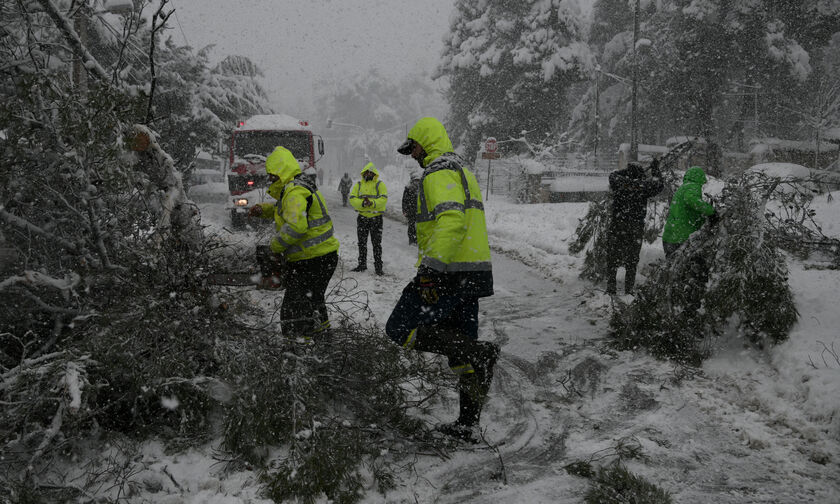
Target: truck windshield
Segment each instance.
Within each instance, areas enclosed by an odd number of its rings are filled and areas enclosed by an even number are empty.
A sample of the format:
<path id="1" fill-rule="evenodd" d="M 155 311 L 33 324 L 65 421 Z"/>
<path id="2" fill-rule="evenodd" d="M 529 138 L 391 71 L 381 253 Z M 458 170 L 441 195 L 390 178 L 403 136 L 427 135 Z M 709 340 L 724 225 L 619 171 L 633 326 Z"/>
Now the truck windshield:
<path id="1" fill-rule="evenodd" d="M 310 155 L 309 133 L 301 131 L 239 131 L 234 134 L 234 156 L 239 159 L 249 154 L 256 154 L 264 157 L 269 155 L 277 145 L 287 148 L 299 160 L 308 159 Z"/>

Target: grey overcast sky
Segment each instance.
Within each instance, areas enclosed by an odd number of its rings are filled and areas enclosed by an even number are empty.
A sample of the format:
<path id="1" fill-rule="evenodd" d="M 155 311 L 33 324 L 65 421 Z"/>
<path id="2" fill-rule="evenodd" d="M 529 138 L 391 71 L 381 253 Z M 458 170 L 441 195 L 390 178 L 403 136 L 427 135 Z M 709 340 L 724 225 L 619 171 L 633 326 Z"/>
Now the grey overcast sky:
<path id="1" fill-rule="evenodd" d="M 265 84 L 278 111 L 301 117 L 311 117 L 313 110 L 311 86 L 319 80 L 339 80 L 377 68 L 384 77 L 396 79 L 410 74 L 430 73 L 436 65 L 442 48 L 442 36 L 447 33 L 454 0 L 170 0 L 177 13 L 169 35 L 180 41 L 184 39 L 196 49 L 212 44 L 216 46 L 210 57 L 215 62 L 230 54 L 239 54 L 251 58 L 265 73 Z"/>

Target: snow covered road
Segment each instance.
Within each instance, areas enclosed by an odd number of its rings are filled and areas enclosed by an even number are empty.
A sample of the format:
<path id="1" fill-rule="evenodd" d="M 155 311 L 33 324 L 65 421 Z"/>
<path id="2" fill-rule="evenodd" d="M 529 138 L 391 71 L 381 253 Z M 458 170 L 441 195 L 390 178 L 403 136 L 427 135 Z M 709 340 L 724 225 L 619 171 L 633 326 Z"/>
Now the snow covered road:
<path id="1" fill-rule="evenodd" d="M 603 466 L 620 457 L 628 469 L 672 493 L 676 502 L 759 503 L 840 502 L 840 446 L 826 426 L 803 412 L 772 384 L 782 375 L 768 352 L 743 347 L 735 337 L 700 369 L 684 369 L 651 358 L 644 353 L 616 352 L 606 347 L 607 324 L 612 309 L 610 299 L 590 284 L 577 279 L 581 259 L 572 257 L 560 246 L 542 247 L 535 240 L 556 243 L 547 237 L 529 239 L 529 244 L 515 242 L 517 225 L 525 233 L 540 233 L 524 227 L 527 207 L 518 206 L 520 214 L 506 217 L 517 224 L 491 228 L 496 295 L 481 301 L 480 337 L 501 344 L 503 352 L 482 422 L 487 440 L 496 450 L 459 450 L 447 459 L 420 456 L 413 472 L 386 496 L 387 502 L 455 502 L 498 503 L 579 502 L 589 485 L 588 480 L 568 474 L 563 467 L 578 460 Z M 367 292 L 370 307 L 378 324 L 384 324 L 403 287 L 415 273 L 416 247 L 408 245 L 404 224 L 395 219 L 385 219 L 383 241 L 385 277 L 374 276 L 370 251 L 368 272 L 350 273 L 357 262 L 355 211 L 341 206 L 337 193 L 325 192 L 341 246 L 339 267 L 333 282 L 349 277 L 358 282 L 358 290 Z M 551 211 L 572 212 L 563 219 L 572 223 L 581 216 L 584 206 L 554 205 Z M 213 216 L 224 216 L 213 204 L 204 204 L 203 214 L 213 230 L 222 228 Z M 440 422 L 450 421 L 456 414 L 458 402 L 454 399 L 438 412 Z M 256 233 L 235 234 L 236 240 L 252 241 Z M 390 208 L 399 208 L 399 195 L 392 191 Z M 382 496 L 372 493 L 365 502 L 382 502 Z M 488 206 L 488 221 L 495 216 L 492 201 Z M 809 316 L 808 307 L 801 307 L 803 320 Z"/>

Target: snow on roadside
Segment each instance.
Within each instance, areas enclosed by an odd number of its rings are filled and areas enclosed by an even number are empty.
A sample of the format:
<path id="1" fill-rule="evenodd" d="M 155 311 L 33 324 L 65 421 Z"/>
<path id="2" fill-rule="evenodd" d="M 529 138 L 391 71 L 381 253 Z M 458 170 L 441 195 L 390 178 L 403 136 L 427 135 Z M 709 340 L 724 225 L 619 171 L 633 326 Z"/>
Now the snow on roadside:
<path id="1" fill-rule="evenodd" d="M 583 258 L 568 255 L 568 245 L 588 204 L 516 205 L 493 195 L 484 203 L 496 268 L 510 267 L 509 257 L 528 265 L 517 285 L 497 280 L 497 295 L 482 301 L 482 338 L 503 343 L 503 353 L 483 421 L 492 442 L 502 442 L 499 459 L 493 451 L 458 451 L 447 460 L 419 456 L 415 475 L 385 497 L 371 490 L 364 502 L 564 502 L 579 501 L 588 484 L 561 469 L 569 462 L 607 456 L 621 443 L 640 447 L 642 459 L 625 461 L 629 469 L 670 491 L 678 502 L 840 502 L 838 443 L 840 439 L 840 362 L 833 360 L 832 348 L 840 349 L 836 328 L 840 326 L 840 312 L 835 307 L 840 271 L 809 269 L 800 261 L 790 259 L 790 280 L 801 317 L 786 343 L 762 350 L 746 345 L 733 334 L 719 340 L 714 354 L 695 375 L 638 352 L 613 352 L 603 348 L 612 301 L 596 287 L 577 278 Z M 142 495 L 147 501 L 229 503 L 260 502 L 255 473 L 215 474 L 209 448 L 171 456 L 152 443 L 142 449 L 150 485 Z M 413 272 L 412 250 L 404 245 L 404 227 L 386 219 L 386 276 L 352 275 L 361 289 L 369 292 L 376 321 L 384 322 L 397 294 Z M 352 211 L 337 204 L 337 194 L 329 188 L 325 191 L 341 244 L 341 274 L 355 264 L 356 250 Z M 208 231 L 246 244 L 255 238 L 253 232 L 230 234 L 222 206 L 202 204 L 202 216 Z M 403 174 L 386 167 L 383 171 L 389 190 L 389 216 L 399 219 Z M 835 236 L 840 204 L 819 200 L 814 204 L 826 232 Z M 662 259 L 661 243 L 644 244 L 643 263 Z M 503 459 L 508 479 L 507 484 L 498 481 L 498 462 Z M 444 405 L 441 421 L 451 416 L 455 403 Z M 533 294 L 522 291 L 522 285 L 532 285 Z"/>

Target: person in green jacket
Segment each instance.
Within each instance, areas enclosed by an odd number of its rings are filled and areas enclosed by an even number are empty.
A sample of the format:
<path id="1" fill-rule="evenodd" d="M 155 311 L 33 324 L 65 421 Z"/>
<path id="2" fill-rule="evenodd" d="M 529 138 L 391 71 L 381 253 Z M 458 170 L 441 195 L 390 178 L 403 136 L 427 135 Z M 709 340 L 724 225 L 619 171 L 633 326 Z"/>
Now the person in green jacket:
<path id="1" fill-rule="evenodd" d="M 399 153 L 412 156 L 423 169 L 415 202 L 418 255 L 416 276 L 404 289 L 386 324 L 386 333 L 392 341 L 406 349 L 434 353 L 447 357 L 450 368 L 459 378 L 459 416 L 455 422 L 438 426 L 438 430 L 453 437 L 474 442 L 481 412 L 491 384 L 494 366 L 499 355 L 499 346 L 492 342 L 478 340 L 479 298 L 493 295 L 493 274 L 482 197 L 476 177 L 453 151 L 453 147 L 444 127 L 437 119 L 429 117 L 419 120 L 409 132 L 407 140 L 397 149 Z"/>
<path id="2" fill-rule="evenodd" d="M 370 234 L 374 258 L 375 274 L 383 275 L 382 247 L 383 217 L 386 208 L 388 196 L 387 188 L 384 182 L 379 179 L 379 173 L 373 163 L 369 162 L 361 171 L 362 180 L 358 181 L 352 188 L 350 196 L 350 203 L 357 212 L 358 264 L 352 271 L 356 272 L 365 271 L 367 267 L 367 238 Z"/>
<path id="3" fill-rule="evenodd" d="M 687 170 L 683 178 L 683 183 L 675 193 L 672 199 L 662 238 L 663 246 L 666 258 L 670 258 L 691 235 L 701 227 L 708 217 L 714 223 L 717 216 L 714 206 L 703 200 L 702 189 L 707 180 L 705 173 L 701 167 L 693 166 Z"/>
<path id="4" fill-rule="evenodd" d="M 703 200 L 702 187 L 707 180 L 704 170 L 696 165 L 687 170 L 683 178 L 683 183 L 675 193 L 672 199 L 662 238 L 666 259 L 670 259 L 690 237 L 697 230 L 708 220 L 714 225 L 717 220 L 717 214 L 713 205 Z M 709 268 L 704 256 L 700 254 L 694 254 L 690 259 L 692 265 L 688 279 L 682 279 L 687 293 L 685 309 L 695 313 L 701 306 L 701 299 L 709 276 L 708 272 Z"/>
<path id="5" fill-rule="evenodd" d="M 268 192 L 278 202 L 256 204 L 249 210 L 249 217 L 274 218 L 276 232 L 270 242 L 270 251 L 286 260 L 288 266 L 285 281 L 286 289 L 280 312 L 281 329 L 284 335 L 291 337 L 316 338 L 326 333 L 330 326 L 325 298 L 327 286 L 337 266 L 339 242 L 334 236 L 333 224 L 322 195 L 302 172 L 299 164 L 292 153 L 279 145 L 266 159 L 265 167 L 271 181 Z"/>

